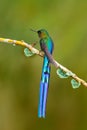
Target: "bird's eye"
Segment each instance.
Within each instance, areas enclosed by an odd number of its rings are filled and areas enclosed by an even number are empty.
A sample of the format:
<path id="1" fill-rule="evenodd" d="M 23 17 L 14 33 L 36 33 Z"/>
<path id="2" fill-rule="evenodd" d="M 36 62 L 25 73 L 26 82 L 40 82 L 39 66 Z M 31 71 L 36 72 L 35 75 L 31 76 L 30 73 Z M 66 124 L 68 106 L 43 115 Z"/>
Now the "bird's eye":
<path id="1" fill-rule="evenodd" d="M 41 34 L 41 31 L 38 31 L 38 34 Z"/>

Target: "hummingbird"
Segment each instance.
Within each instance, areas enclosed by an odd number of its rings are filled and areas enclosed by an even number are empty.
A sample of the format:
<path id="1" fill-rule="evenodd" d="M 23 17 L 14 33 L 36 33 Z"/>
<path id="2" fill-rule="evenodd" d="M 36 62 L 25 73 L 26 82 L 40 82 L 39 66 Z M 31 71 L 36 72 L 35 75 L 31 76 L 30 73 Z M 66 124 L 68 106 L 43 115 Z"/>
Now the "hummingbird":
<path id="1" fill-rule="evenodd" d="M 38 117 L 41 118 L 45 118 L 46 114 L 46 108 L 48 93 L 49 85 L 50 77 L 51 67 L 50 63 L 53 63 L 52 54 L 54 46 L 53 42 L 49 34 L 45 29 L 40 29 L 42 30 L 38 30 L 37 32 L 40 39 L 40 45 L 41 49 L 44 53 L 45 54 L 44 57 L 43 62 L 42 73 L 40 83 L 39 98 L 38 113 Z"/>
<path id="2" fill-rule="evenodd" d="M 46 108 L 48 93 L 49 85 L 50 77 L 51 67 L 50 63 L 51 63 L 55 65 L 54 61 L 53 60 L 52 54 L 54 47 L 54 45 L 52 39 L 49 34 L 45 29 L 41 29 L 37 31 L 32 29 L 30 30 L 36 32 L 37 32 L 40 39 L 40 47 L 41 49 L 44 53 L 43 63 L 42 70 L 41 78 L 40 83 L 39 97 L 38 112 L 38 117 L 41 118 L 45 118 L 46 114 Z"/>

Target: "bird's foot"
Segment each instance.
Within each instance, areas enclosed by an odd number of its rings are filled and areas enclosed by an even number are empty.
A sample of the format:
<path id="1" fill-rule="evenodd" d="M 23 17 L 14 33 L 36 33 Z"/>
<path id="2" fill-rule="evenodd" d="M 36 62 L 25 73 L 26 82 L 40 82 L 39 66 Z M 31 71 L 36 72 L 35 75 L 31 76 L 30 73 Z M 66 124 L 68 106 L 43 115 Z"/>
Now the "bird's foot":
<path id="1" fill-rule="evenodd" d="M 38 43 L 36 42 L 35 42 L 30 45 L 33 47 Z"/>

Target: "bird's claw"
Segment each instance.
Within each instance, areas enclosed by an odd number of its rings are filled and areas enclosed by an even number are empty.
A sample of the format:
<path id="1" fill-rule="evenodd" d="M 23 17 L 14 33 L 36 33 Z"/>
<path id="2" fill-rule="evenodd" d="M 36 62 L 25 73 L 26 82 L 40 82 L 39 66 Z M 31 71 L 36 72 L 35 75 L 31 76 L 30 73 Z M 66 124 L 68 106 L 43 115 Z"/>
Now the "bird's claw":
<path id="1" fill-rule="evenodd" d="M 30 45 L 33 47 L 38 43 L 36 42 L 35 42 Z"/>

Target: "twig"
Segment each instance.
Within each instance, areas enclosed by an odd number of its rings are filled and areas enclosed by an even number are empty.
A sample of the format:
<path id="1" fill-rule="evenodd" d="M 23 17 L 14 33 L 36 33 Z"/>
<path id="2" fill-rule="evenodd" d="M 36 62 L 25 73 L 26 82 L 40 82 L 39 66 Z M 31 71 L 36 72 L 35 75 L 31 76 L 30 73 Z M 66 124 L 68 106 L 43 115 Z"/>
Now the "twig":
<path id="1" fill-rule="evenodd" d="M 27 48 L 32 52 L 33 52 L 38 55 L 42 57 L 45 55 L 40 51 L 35 48 L 31 45 L 27 43 L 22 40 L 21 41 L 9 39 L 4 38 L 0 38 L 0 42 L 2 42 L 12 44 L 23 46 Z M 72 74 L 70 76 L 72 77 L 80 83 L 86 87 L 87 87 L 87 82 L 80 78 L 74 73 L 65 67 L 63 66 L 55 60 L 53 58 L 53 63 L 56 68 L 59 68 L 63 70 L 64 72 Z"/>
<path id="2" fill-rule="evenodd" d="M 43 55 L 40 51 L 36 49 L 31 45 L 27 43 L 22 40 L 20 41 L 11 39 L 1 38 L 0 37 L 0 42 L 8 43 L 11 44 L 23 46 L 27 48 L 32 52 L 33 52 L 38 55 L 42 57 L 43 57 Z"/>

